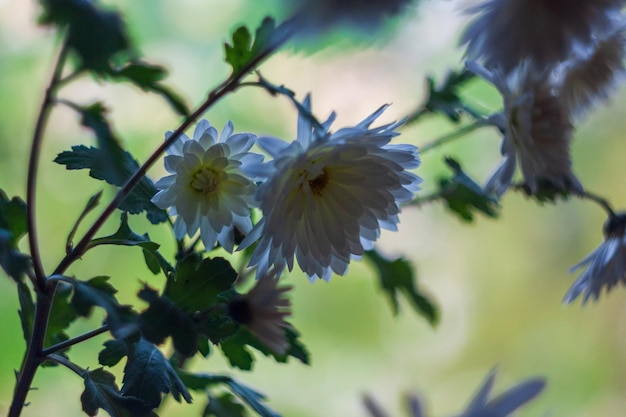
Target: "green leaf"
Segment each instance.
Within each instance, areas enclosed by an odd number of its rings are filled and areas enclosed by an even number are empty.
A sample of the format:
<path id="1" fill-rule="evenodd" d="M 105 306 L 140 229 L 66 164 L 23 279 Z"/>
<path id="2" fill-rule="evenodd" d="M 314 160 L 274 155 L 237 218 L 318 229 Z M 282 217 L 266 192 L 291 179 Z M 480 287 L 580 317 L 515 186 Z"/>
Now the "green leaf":
<path id="1" fill-rule="evenodd" d="M 67 253 L 71 252 L 73 245 L 73 240 L 76 233 L 80 224 L 85 217 L 92 211 L 96 208 L 100 201 L 102 194 L 101 190 L 89 199 L 85 207 L 79 216 L 70 232 L 66 241 L 66 249 Z"/>
<path id="2" fill-rule="evenodd" d="M 203 259 L 197 254 L 192 254 L 181 261 L 177 268 L 175 280 L 168 280 L 164 294 L 179 307 L 186 311 L 193 312 L 205 310 L 216 303 L 218 295 L 233 288 L 237 274 L 228 261 L 220 257 Z"/>
<path id="3" fill-rule="evenodd" d="M 251 371 L 254 361 L 254 357 L 248 348 L 245 342 L 236 337 L 224 339 L 219 345 L 223 353 L 232 367 L 235 367 L 245 371 Z"/>
<path id="4" fill-rule="evenodd" d="M 127 363 L 124 372 L 122 392 L 125 395 L 138 397 L 144 401 L 150 408 L 157 408 L 161 402 L 161 393 L 171 393 L 176 400 L 180 402 L 181 397 L 190 404 L 192 399 L 187 389 L 170 363 L 154 345 L 141 338 L 136 344 L 129 346 Z"/>
<path id="5" fill-rule="evenodd" d="M 67 37 L 68 47 L 77 55 L 79 62 L 79 68 L 92 70 L 98 73 L 105 71 L 109 66 L 111 61 L 120 58 L 125 58 L 133 54 L 132 47 L 121 15 L 114 11 L 109 11 L 99 7 L 96 2 L 80 0 L 39 0 L 45 11 L 39 22 L 46 24 L 53 24 L 61 28 L 67 28 Z"/>
<path id="6" fill-rule="evenodd" d="M 179 375 L 181 379 L 189 389 L 200 391 L 204 391 L 210 387 L 219 384 L 224 385 L 251 408 L 260 415 L 264 417 L 280 417 L 280 415 L 268 407 L 262 402 L 265 398 L 264 395 L 240 383 L 229 376 L 203 373 L 191 373 L 183 371 L 179 371 Z"/>
<path id="7" fill-rule="evenodd" d="M 414 272 L 409 262 L 401 258 L 391 261 L 385 258 L 374 250 L 365 252 L 365 258 L 372 261 L 377 270 L 381 286 L 383 290 L 390 300 L 394 314 L 399 314 L 399 303 L 398 299 L 399 293 L 402 293 L 410 302 L 416 312 L 421 315 L 432 325 L 436 325 L 439 319 L 439 313 L 433 302 L 416 288 L 415 281 Z"/>
<path id="8" fill-rule="evenodd" d="M 46 336 L 44 344 L 44 348 L 50 347 L 51 345 L 59 343 L 69 338 L 65 331 L 77 317 L 77 313 L 70 303 L 70 297 L 72 290 L 71 286 L 60 283 L 56 291 L 51 310 L 46 331 Z"/>
<path id="9" fill-rule="evenodd" d="M 103 409 L 112 417 L 139 417 L 153 415 L 150 408 L 145 405 L 143 401 L 135 397 L 122 395 L 119 390 L 115 382 L 115 376 L 101 368 L 91 371 L 87 371 L 83 374 L 85 389 L 80 398 L 81 400 L 83 411 L 90 416 L 95 416 L 99 409 Z"/>
<path id="10" fill-rule="evenodd" d="M 20 307 L 18 311 L 22 327 L 24 338 L 27 344 L 30 340 L 32 333 L 34 318 L 35 306 L 30 289 L 24 282 L 18 281 L 17 284 L 18 292 L 18 296 Z"/>
<path id="11" fill-rule="evenodd" d="M 266 17 L 256 31 L 254 41 L 253 41 L 249 30 L 244 26 L 237 28 L 233 34 L 231 43 L 225 43 L 225 60 L 233 69 L 233 75 L 240 73 L 248 64 L 256 58 L 264 51 L 272 45 L 276 31 L 275 21 L 270 17 Z"/>
<path id="12" fill-rule="evenodd" d="M 144 338 L 153 343 L 158 344 L 162 343 L 168 336 L 171 336 L 176 351 L 184 356 L 189 357 L 193 355 L 198 349 L 198 334 L 192 317 L 188 312 L 184 311 L 166 297 L 160 297 L 156 291 L 146 286 L 138 294 L 139 298 L 149 303 L 148 309 L 143 312 L 140 317 L 141 330 Z"/>
<path id="13" fill-rule="evenodd" d="M 114 366 L 122 360 L 127 354 L 127 342 L 122 339 L 118 340 L 109 340 L 103 343 L 104 349 L 100 352 L 98 356 L 98 360 L 101 365 L 110 367 Z"/>
<path id="14" fill-rule="evenodd" d="M 209 394 L 209 400 L 203 412 L 203 417 L 244 417 L 248 415 L 245 408 L 232 394 L 226 392 L 217 397 Z"/>
<path id="15" fill-rule="evenodd" d="M 474 217 L 473 212 L 475 210 L 491 218 L 497 218 L 499 215 L 499 206 L 497 200 L 492 195 L 488 194 L 463 171 L 459 163 L 451 158 L 446 158 L 445 161 L 449 168 L 454 172 L 453 177 L 439 180 L 440 194 L 446 202 L 449 209 L 460 217 L 464 221 L 471 222 Z"/>
<path id="16" fill-rule="evenodd" d="M 183 116 L 189 115 L 189 110 L 187 104 L 179 95 L 160 83 L 167 76 L 167 71 L 163 67 L 146 63 L 141 61 L 136 61 L 119 68 L 110 68 L 108 75 L 117 81 L 125 81 L 130 82 L 144 91 L 151 92 L 158 94 L 165 98 L 175 111 Z"/>
<path id="17" fill-rule="evenodd" d="M 7 275 L 19 282 L 30 268 L 31 264 L 30 256 L 20 252 L 17 245 L 19 241 L 27 232 L 27 216 L 26 203 L 18 197 L 14 197 L 10 200 L 1 188 L 0 191 L 0 265 Z"/>
<path id="18" fill-rule="evenodd" d="M 117 339 L 121 339 L 126 338 L 134 334 L 138 329 L 136 315 L 130 306 L 120 305 L 114 295 L 118 291 L 108 283 L 109 277 L 105 276 L 97 276 L 85 282 L 76 280 L 71 281 L 74 291 L 70 304 L 80 316 L 87 317 L 91 315 L 94 306 L 102 307 L 106 311 L 107 315 L 106 321 L 113 336 Z"/>

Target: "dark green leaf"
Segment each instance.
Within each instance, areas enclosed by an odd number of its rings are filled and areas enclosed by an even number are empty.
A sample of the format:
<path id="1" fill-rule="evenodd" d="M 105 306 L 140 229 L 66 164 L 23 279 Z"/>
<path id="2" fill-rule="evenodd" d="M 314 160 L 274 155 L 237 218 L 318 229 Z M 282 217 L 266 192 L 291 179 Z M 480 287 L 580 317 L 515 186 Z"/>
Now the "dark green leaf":
<path id="1" fill-rule="evenodd" d="M 383 290 L 391 302 L 394 314 L 398 314 L 399 310 L 398 294 L 403 293 L 418 314 L 422 315 L 431 325 L 435 325 L 438 321 L 439 315 L 437 308 L 429 298 L 417 290 L 415 283 L 415 279 L 413 270 L 410 264 L 402 258 L 391 261 L 385 258 L 374 250 L 365 252 L 365 258 L 372 261 L 377 270 L 381 286 Z"/>
<path id="2" fill-rule="evenodd" d="M 71 252 L 73 245 L 73 240 L 79 226 L 82 221 L 91 211 L 95 209 L 99 203 L 102 194 L 102 190 L 91 197 L 83 210 L 79 216 L 68 236 L 66 243 L 66 249 L 67 253 Z"/>
<path id="3" fill-rule="evenodd" d="M 61 282 L 57 288 L 51 310 L 45 337 L 44 348 L 59 343 L 68 339 L 69 338 L 65 331 L 69 326 L 77 317 L 77 313 L 71 305 L 69 300 L 72 289 L 72 287 Z"/>
<path id="4" fill-rule="evenodd" d="M 203 417 L 244 417 L 248 415 L 245 408 L 232 394 L 225 392 L 217 397 L 209 394 L 209 400 L 203 413 Z"/>
<path id="5" fill-rule="evenodd" d="M 195 254 L 184 258 L 177 267 L 176 280 L 168 280 L 164 294 L 179 307 L 190 312 L 203 311 L 215 304 L 220 293 L 230 290 L 233 286 L 237 274 L 228 261 L 220 257 L 203 259 Z"/>
<path id="6" fill-rule="evenodd" d="M 18 296 L 20 307 L 18 311 L 22 327 L 24 338 L 26 342 L 30 341 L 33 327 L 35 307 L 30 289 L 24 282 L 18 281 L 17 284 L 18 292 Z"/>
<path id="7" fill-rule="evenodd" d="M 441 196 L 446 202 L 450 210 L 459 216 L 464 221 L 471 222 L 474 218 L 473 213 L 474 209 L 483 214 L 494 219 L 499 216 L 499 208 L 497 200 L 492 196 L 488 194 L 463 171 L 459 163 L 451 158 L 446 158 L 445 162 L 454 173 L 452 177 L 440 180 L 439 183 Z"/>
<path id="8" fill-rule="evenodd" d="M 280 415 L 266 406 L 262 401 L 266 396 L 240 383 L 228 376 L 212 374 L 194 374 L 182 371 L 179 371 L 180 378 L 190 390 L 204 391 L 210 387 L 218 384 L 222 384 L 229 388 L 233 393 L 247 404 L 256 412 L 263 417 L 280 417 Z"/>
<path id="9" fill-rule="evenodd" d="M 151 415 L 151 408 L 146 406 L 142 400 L 131 396 L 126 396 L 120 393 L 116 384 L 114 375 L 100 368 L 93 371 L 86 371 L 83 377 L 84 379 L 85 389 L 80 398 L 81 400 L 83 411 L 90 416 L 95 416 L 99 409 L 103 409 L 112 417 L 139 417 Z"/>
<path id="10" fill-rule="evenodd" d="M 95 305 L 101 307 L 106 311 L 107 315 L 106 321 L 113 336 L 118 339 L 128 337 L 133 334 L 138 330 L 136 315 L 130 306 L 120 305 L 117 301 L 114 294 L 118 291 L 108 283 L 109 277 L 103 276 L 97 276 L 85 282 L 73 280 L 74 293 L 71 301 L 71 305 L 80 316 L 89 317 Z"/>
<path id="11" fill-rule="evenodd" d="M 178 95 L 165 86 L 159 83 L 165 78 L 167 72 L 163 67 L 139 61 L 136 61 L 119 68 L 111 68 L 108 74 L 115 80 L 130 82 L 145 91 L 155 93 L 163 96 L 174 109 L 176 111 L 183 116 L 189 115 L 189 110 L 183 99 Z"/>
<path id="12" fill-rule="evenodd" d="M 233 69 L 233 74 L 237 74 L 241 71 L 252 61 L 260 55 L 263 51 L 272 46 L 274 39 L 276 29 L 274 20 L 267 16 L 256 31 L 254 42 L 249 31 L 245 26 L 238 27 L 233 34 L 231 43 L 224 44 L 225 50 L 225 61 L 231 65 Z"/>
<path id="13" fill-rule="evenodd" d="M 154 345 L 141 338 L 136 344 L 130 346 L 128 352 L 128 360 L 124 372 L 122 392 L 125 395 L 138 397 L 144 401 L 150 408 L 157 408 L 161 402 L 161 393 L 171 393 L 179 403 L 182 396 L 186 402 L 191 403 L 191 396 L 183 383 L 170 363 Z"/>
<path id="14" fill-rule="evenodd" d="M 232 337 L 222 341 L 220 344 L 220 348 L 226 357 L 230 365 L 245 371 L 250 371 L 254 362 L 254 357 L 248 348 L 245 342 L 236 337 Z"/>
<path id="15" fill-rule="evenodd" d="M 126 58 L 133 53 L 124 23 L 120 14 L 116 12 L 105 10 L 98 6 L 96 2 L 81 0 L 40 0 L 44 10 L 44 14 L 40 20 L 42 23 L 53 24 L 59 27 L 67 27 L 67 38 L 68 46 L 77 56 L 79 60 L 79 67 L 97 72 L 104 72 L 115 58 Z"/>
<path id="16" fill-rule="evenodd" d="M 104 343 L 104 349 L 100 352 L 98 356 L 98 360 L 101 365 L 110 367 L 114 366 L 122 360 L 127 354 L 127 342 L 124 340 L 109 340 Z"/>
<path id="17" fill-rule="evenodd" d="M 27 233 L 26 206 L 25 202 L 18 197 L 13 197 L 10 201 L 4 191 L 0 189 L 0 265 L 7 275 L 16 281 L 20 281 L 25 273 L 30 269 L 31 261 L 29 256 L 20 252 L 17 245 L 20 239 Z"/>
<path id="18" fill-rule="evenodd" d="M 156 291 L 146 286 L 138 294 L 139 298 L 149 303 L 148 309 L 142 313 L 140 317 L 141 329 L 143 336 L 149 341 L 156 344 L 162 343 L 166 337 L 171 336 L 176 351 L 184 356 L 189 357 L 193 355 L 198 349 L 198 333 L 195 327 L 194 321 L 189 313 L 181 309 L 166 297 L 160 297 Z"/>

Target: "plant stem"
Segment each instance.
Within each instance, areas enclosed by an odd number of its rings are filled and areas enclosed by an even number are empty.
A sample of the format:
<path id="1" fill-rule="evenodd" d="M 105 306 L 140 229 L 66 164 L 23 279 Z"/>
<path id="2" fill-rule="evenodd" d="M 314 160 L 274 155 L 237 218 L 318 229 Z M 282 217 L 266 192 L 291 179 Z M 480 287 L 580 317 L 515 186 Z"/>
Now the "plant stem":
<path id="1" fill-rule="evenodd" d="M 32 259 L 35 276 L 36 290 L 40 292 L 45 291 L 46 285 L 46 278 L 42 262 L 38 241 L 36 221 L 36 183 L 44 130 L 54 101 L 54 95 L 60 79 L 64 65 L 67 52 L 67 43 L 64 42 L 56 62 L 51 80 L 45 92 L 44 98 L 38 115 L 33 136 L 28 166 L 26 198 L 27 206 L 27 224 L 29 247 Z"/>
<path id="2" fill-rule="evenodd" d="M 75 337 L 59 343 L 52 346 L 42 351 L 41 355 L 45 357 L 55 353 L 56 352 L 64 350 L 74 345 L 82 342 L 92 338 L 108 331 L 109 327 L 106 324 L 102 326 Z"/>
<path id="3" fill-rule="evenodd" d="M 237 90 L 241 85 L 241 80 L 251 72 L 263 61 L 282 45 L 291 35 L 291 22 L 285 22 L 276 31 L 281 35 L 275 39 L 273 43 L 253 59 L 244 67 L 210 92 L 207 98 L 193 113 L 187 117 L 177 129 L 172 133 L 170 137 L 159 146 L 127 181 L 114 198 L 94 222 L 71 252 L 64 257 L 55 270 L 53 274 L 61 274 L 77 259 L 81 257 L 88 248 L 90 242 L 101 227 L 144 176 L 147 171 L 180 136 L 193 123 L 225 96 Z"/>
<path id="4" fill-rule="evenodd" d="M 81 377 L 83 377 L 85 370 L 79 366 L 70 361 L 66 358 L 60 355 L 55 354 L 51 354 L 47 359 L 53 362 L 60 364 L 71 370 Z"/>
<path id="5" fill-rule="evenodd" d="M 607 200 L 593 193 L 588 191 L 584 191 L 580 196 L 581 198 L 593 201 L 602 207 L 607 213 L 611 217 L 615 217 L 615 213 L 610 204 Z"/>
<path id="6" fill-rule="evenodd" d="M 465 135 L 479 128 L 487 125 L 486 121 L 479 121 L 474 123 L 467 125 L 461 128 L 431 141 L 420 147 L 420 155 L 442 145 L 452 141 Z"/>

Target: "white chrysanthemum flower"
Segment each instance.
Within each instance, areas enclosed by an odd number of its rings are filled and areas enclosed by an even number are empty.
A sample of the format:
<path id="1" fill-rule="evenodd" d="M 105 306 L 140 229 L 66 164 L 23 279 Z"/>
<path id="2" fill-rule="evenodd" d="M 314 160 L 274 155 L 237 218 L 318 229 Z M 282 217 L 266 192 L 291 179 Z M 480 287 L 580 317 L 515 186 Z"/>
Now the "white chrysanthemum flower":
<path id="1" fill-rule="evenodd" d="M 505 417 L 509 416 L 518 409 L 538 395 L 545 388 L 545 380 L 538 378 L 526 380 L 510 389 L 496 398 L 489 401 L 489 395 L 494 383 L 495 377 L 495 372 L 491 372 L 475 397 L 467 409 L 459 417 Z M 364 398 L 364 404 L 371 417 L 387 417 L 388 415 L 375 401 L 375 400 L 367 394 Z M 424 417 L 425 415 L 418 397 L 414 395 L 410 395 L 408 405 L 409 417 Z"/>
<path id="2" fill-rule="evenodd" d="M 571 304 L 580 294 L 584 293 L 583 304 L 591 297 L 596 301 L 605 287 L 607 292 L 619 283 L 626 284 L 626 212 L 611 217 L 604 226 L 605 240 L 600 246 L 581 261 L 570 269 L 570 273 L 584 267 L 584 271 L 565 295 L 563 302 Z"/>
<path id="3" fill-rule="evenodd" d="M 256 192 L 256 185 L 244 172 L 246 165 L 261 163 L 263 156 L 249 152 L 255 141 L 255 136 L 249 133 L 233 134 L 233 125 L 229 121 L 225 126 L 221 135 L 205 119 L 197 125 L 192 140 L 183 133 L 167 151 L 168 155 L 164 157 L 166 171 L 173 174 L 162 178 L 155 184 L 160 191 L 152 198 L 152 202 L 160 208 L 169 210 L 170 214 L 177 216 L 173 226 L 176 238 L 181 239 L 186 235 L 193 237 L 200 229 L 200 236 L 207 250 L 211 250 L 217 241 L 229 252 L 233 251 L 235 227 L 241 233 L 246 234 L 251 230 L 250 209 L 256 206 L 254 196 Z M 167 132 L 166 140 L 172 133 Z"/>
<path id="4" fill-rule="evenodd" d="M 245 247 L 260 238 L 251 258 L 250 265 L 257 266 L 257 276 L 263 276 L 272 265 L 280 275 L 286 266 L 291 272 L 296 258 L 301 269 L 311 278 L 316 276 L 328 280 L 333 272 L 342 275 L 346 273 L 351 258 L 357 258 L 373 247 L 373 243 L 379 236 L 381 228 L 396 230 L 401 203 L 412 199 L 422 179 L 405 170 L 418 167 L 420 163 L 416 147 L 409 145 L 389 145 L 390 140 L 399 134 L 394 130 L 402 123 L 394 123 L 371 129 L 370 125 L 388 106 L 384 106 L 354 127 L 344 128 L 332 134 L 327 131 L 334 118 L 333 114 L 324 125 L 313 127 L 309 115 L 299 114 L 297 139 L 291 144 L 272 138 L 259 138 L 258 142 L 275 160 L 258 166 L 256 174 L 268 178 L 259 188 L 257 195 L 264 216 L 239 247 Z M 308 96 L 303 105 L 308 112 L 310 105 Z"/>
<path id="5" fill-rule="evenodd" d="M 606 36 L 596 40 L 591 47 L 581 48 L 579 55 L 564 63 L 556 72 L 562 84 L 559 88 L 561 96 L 573 115 L 579 116 L 599 101 L 604 101 L 614 92 L 617 81 L 624 78 L 626 71 L 624 60 L 626 56 L 626 32 L 623 26 Z"/>
<path id="6" fill-rule="evenodd" d="M 505 72 L 512 70 L 523 60 L 529 60 L 534 67 L 542 69 L 550 67 L 569 58 L 575 44 L 589 45 L 594 36 L 602 35 L 613 23 L 614 18 L 619 12 L 625 0 L 578 0 L 574 2 L 570 0 L 487 0 L 467 11 L 478 16 L 469 25 L 462 38 L 462 43 L 467 45 L 467 54 L 472 59 L 483 59 L 486 66 L 500 69 Z"/>
<path id="7" fill-rule="evenodd" d="M 233 320 L 244 325 L 265 345 L 278 354 L 285 354 L 289 346 L 286 330 L 292 326 L 284 320 L 291 315 L 290 308 L 291 304 L 286 295 L 293 287 L 285 286 L 278 287 L 278 280 L 272 272 L 260 278 L 255 285 L 247 294 L 236 297 L 228 303 L 228 311 Z"/>
<path id="8" fill-rule="evenodd" d="M 503 96 L 504 113 L 492 116 L 491 120 L 504 134 L 501 151 L 504 157 L 504 161 L 487 182 L 486 190 L 500 196 L 509 188 L 518 162 L 525 182 L 531 192 L 536 193 L 543 182 L 561 189 L 574 192 L 582 192 L 582 186 L 571 171 L 571 164 L 569 146 L 574 126 L 570 123 L 568 110 L 556 92 L 543 75 L 532 73 L 527 65 L 521 65 L 518 69 L 507 76 L 497 70 L 491 72 L 474 62 L 468 62 L 467 67 L 473 72 L 495 86 Z"/>

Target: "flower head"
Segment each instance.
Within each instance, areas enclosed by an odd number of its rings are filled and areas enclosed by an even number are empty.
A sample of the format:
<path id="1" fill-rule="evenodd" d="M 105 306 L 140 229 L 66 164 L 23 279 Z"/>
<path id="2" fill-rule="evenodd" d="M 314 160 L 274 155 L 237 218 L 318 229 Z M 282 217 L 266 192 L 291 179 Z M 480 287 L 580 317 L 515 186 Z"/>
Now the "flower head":
<path id="1" fill-rule="evenodd" d="M 621 213 L 610 217 L 604 226 L 605 241 L 600 246 L 581 261 L 570 269 L 570 273 L 580 268 L 584 268 L 583 272 L 565 295 L 563 302 L 570 303 L 583 293 L 583 305 L 592 296 L 596 301 L 605 287 L 608 292 L 619 283 L 626 285 L 626 213 Z"/>
<path id="2" fill-rule="evenodd" d="M 547 183 L 559 189 L 576 192 L 582 192 L 582 186 L 571 171 L 571 164 L 569 146 L 573 132 L 573 126 L 570 121 L 568 109 L 544 74 L 536 74 L 526 65 L 521 65 L 508 76 L 497 70 L 490 71 L 474 62 L 466 64 L 470 70 L 495 85 L 503 96 L 504 112 L 492 117 L 492 121 L 504 134 L 501 150 L 505 160 L 487 182 L 486 189 L 500 196 L 509 188 L 518 162 L 525 182 L 532 193 L 536 193 L 541 183 Z"/>
<path id="3" fill-rule="evenodd" d="M 297 139 L 290 144 L 271 138 L 259 138 L 259 144 L 274 157 L 273 161 L 258 167 L 256 174 L 268 178 L 259 188 L 257 195 L 264 216 L 239 247 L 245 247 L 260 238 L 251 258 L 250 265 L 257 266 L 257 275 L 263 275 L 272 266 L 280 273 L 286 267 L 292 271 L 295 258 L 303 271 L 310 277 L 318 277 L 328 280 L 333 272 L 344 275 L 352 257 L 361 257 L 365 250 L 371 249 L 382 228 L 395 230 L 401 203 L 411 200 L 421 179 L 406 170 L 420 165 L 416 147 L 408 145 L 390 145 L 389 141 L 398 134 L 394 129 L 401 123 L 394 123 L 371 129 L 370 124 L 385 110 L 384 106 L 354 127 L 344 128 L 332 134 L 327 131 L 335 116 L 323 124 L 314 126 L 311 115 L 300 113 Z M 310 106 L 308 97 L 303 104 L 308 113 Z"/>
<path id="4" fill-rule="evenodd" d="M 507 73 L 515 68 L 520 61 L 528 60 L 534 68 L 545 69 L 568 59 L 576 44 L 589 45 L 594 36 L 602 35 L 605 30 L 611 27 L 614 19 L 624 2 L 623 0 L 579 0 L 575 2 L 568 0 L 487 0 L 467 11 L 478 16 L 469 25 L 462 38 L 462 43 L 467 44 L 467 54 L 473 59 L 484 59 L 484 63 L 491 68 L 498 68 Z"/>
<path id="5" fill-rule="evenodd" d="M 545 380 L 538 378 L 526 380 L 510 389 L 496 398 L 489 401 L 488 398 L 495 379 L 495 372 L 491 372 L 472 401 L 469 406 L 459 417 L 507 417 L 526 403 L 534 398 L 542 391 L 545 386 Z M 364 403 L 371 417 L 387 417 L 387 415 L 369 395 L 364 396 Z M 425 415 L 418 397 L 412 394 L 409 398 L 408 408 L 410 417 L 424 417 Z"/>
<path id="6" fill-rule="evenodd" d="M 200 236 L 207 250 L 211 250 L 217 241 L 229 252 L 233 251 L 235 226 L 243 235 L 251 231 L 250 208 L 255 206 L 254 195 L 256 191 L 255 183 L 245 174 L 246 164 L 262 162 L 263 156 L 248 152 L 255 142 L 255 136 L 249 133 L 233 134 L 233 126 L 231 122 L 227 123 L 219 137 L 216 129 L 210 125 L 208 121 L 202 120 L 196 128 L 192 140 L 183 134 L 170 147 L 165 158 L 165 168 L 171 175 L 161 178 L 155 185 L 160 190 L 152 199 L 153 203 L 163 209 L 169 208 L 170 214 L 177 216 L 174 225 L 174 230 L 177 238 L 182 239 L 185 235 L 194 236 L 200 229 Z M 172 133 L 167 132 L 166 140 Z"/>
<path id="7" fill-rule="evenodd" d="M 289 299 L 285 297 L 286 293 L 291 290 L 291 286 L 277 287 L 278 281 L 274 274 L 270 273 L 260 278 L 252 289 L 246 294 L 235 298 L 229 302 L 228 307 L 229 315 L 237 322 L 244 325 L 265 345 L 278 354 L 284 354 L 289 346 L 285 329 L 292 327 L 283 319 L 291 315 L 289 309 L 291 304 Z"/>

